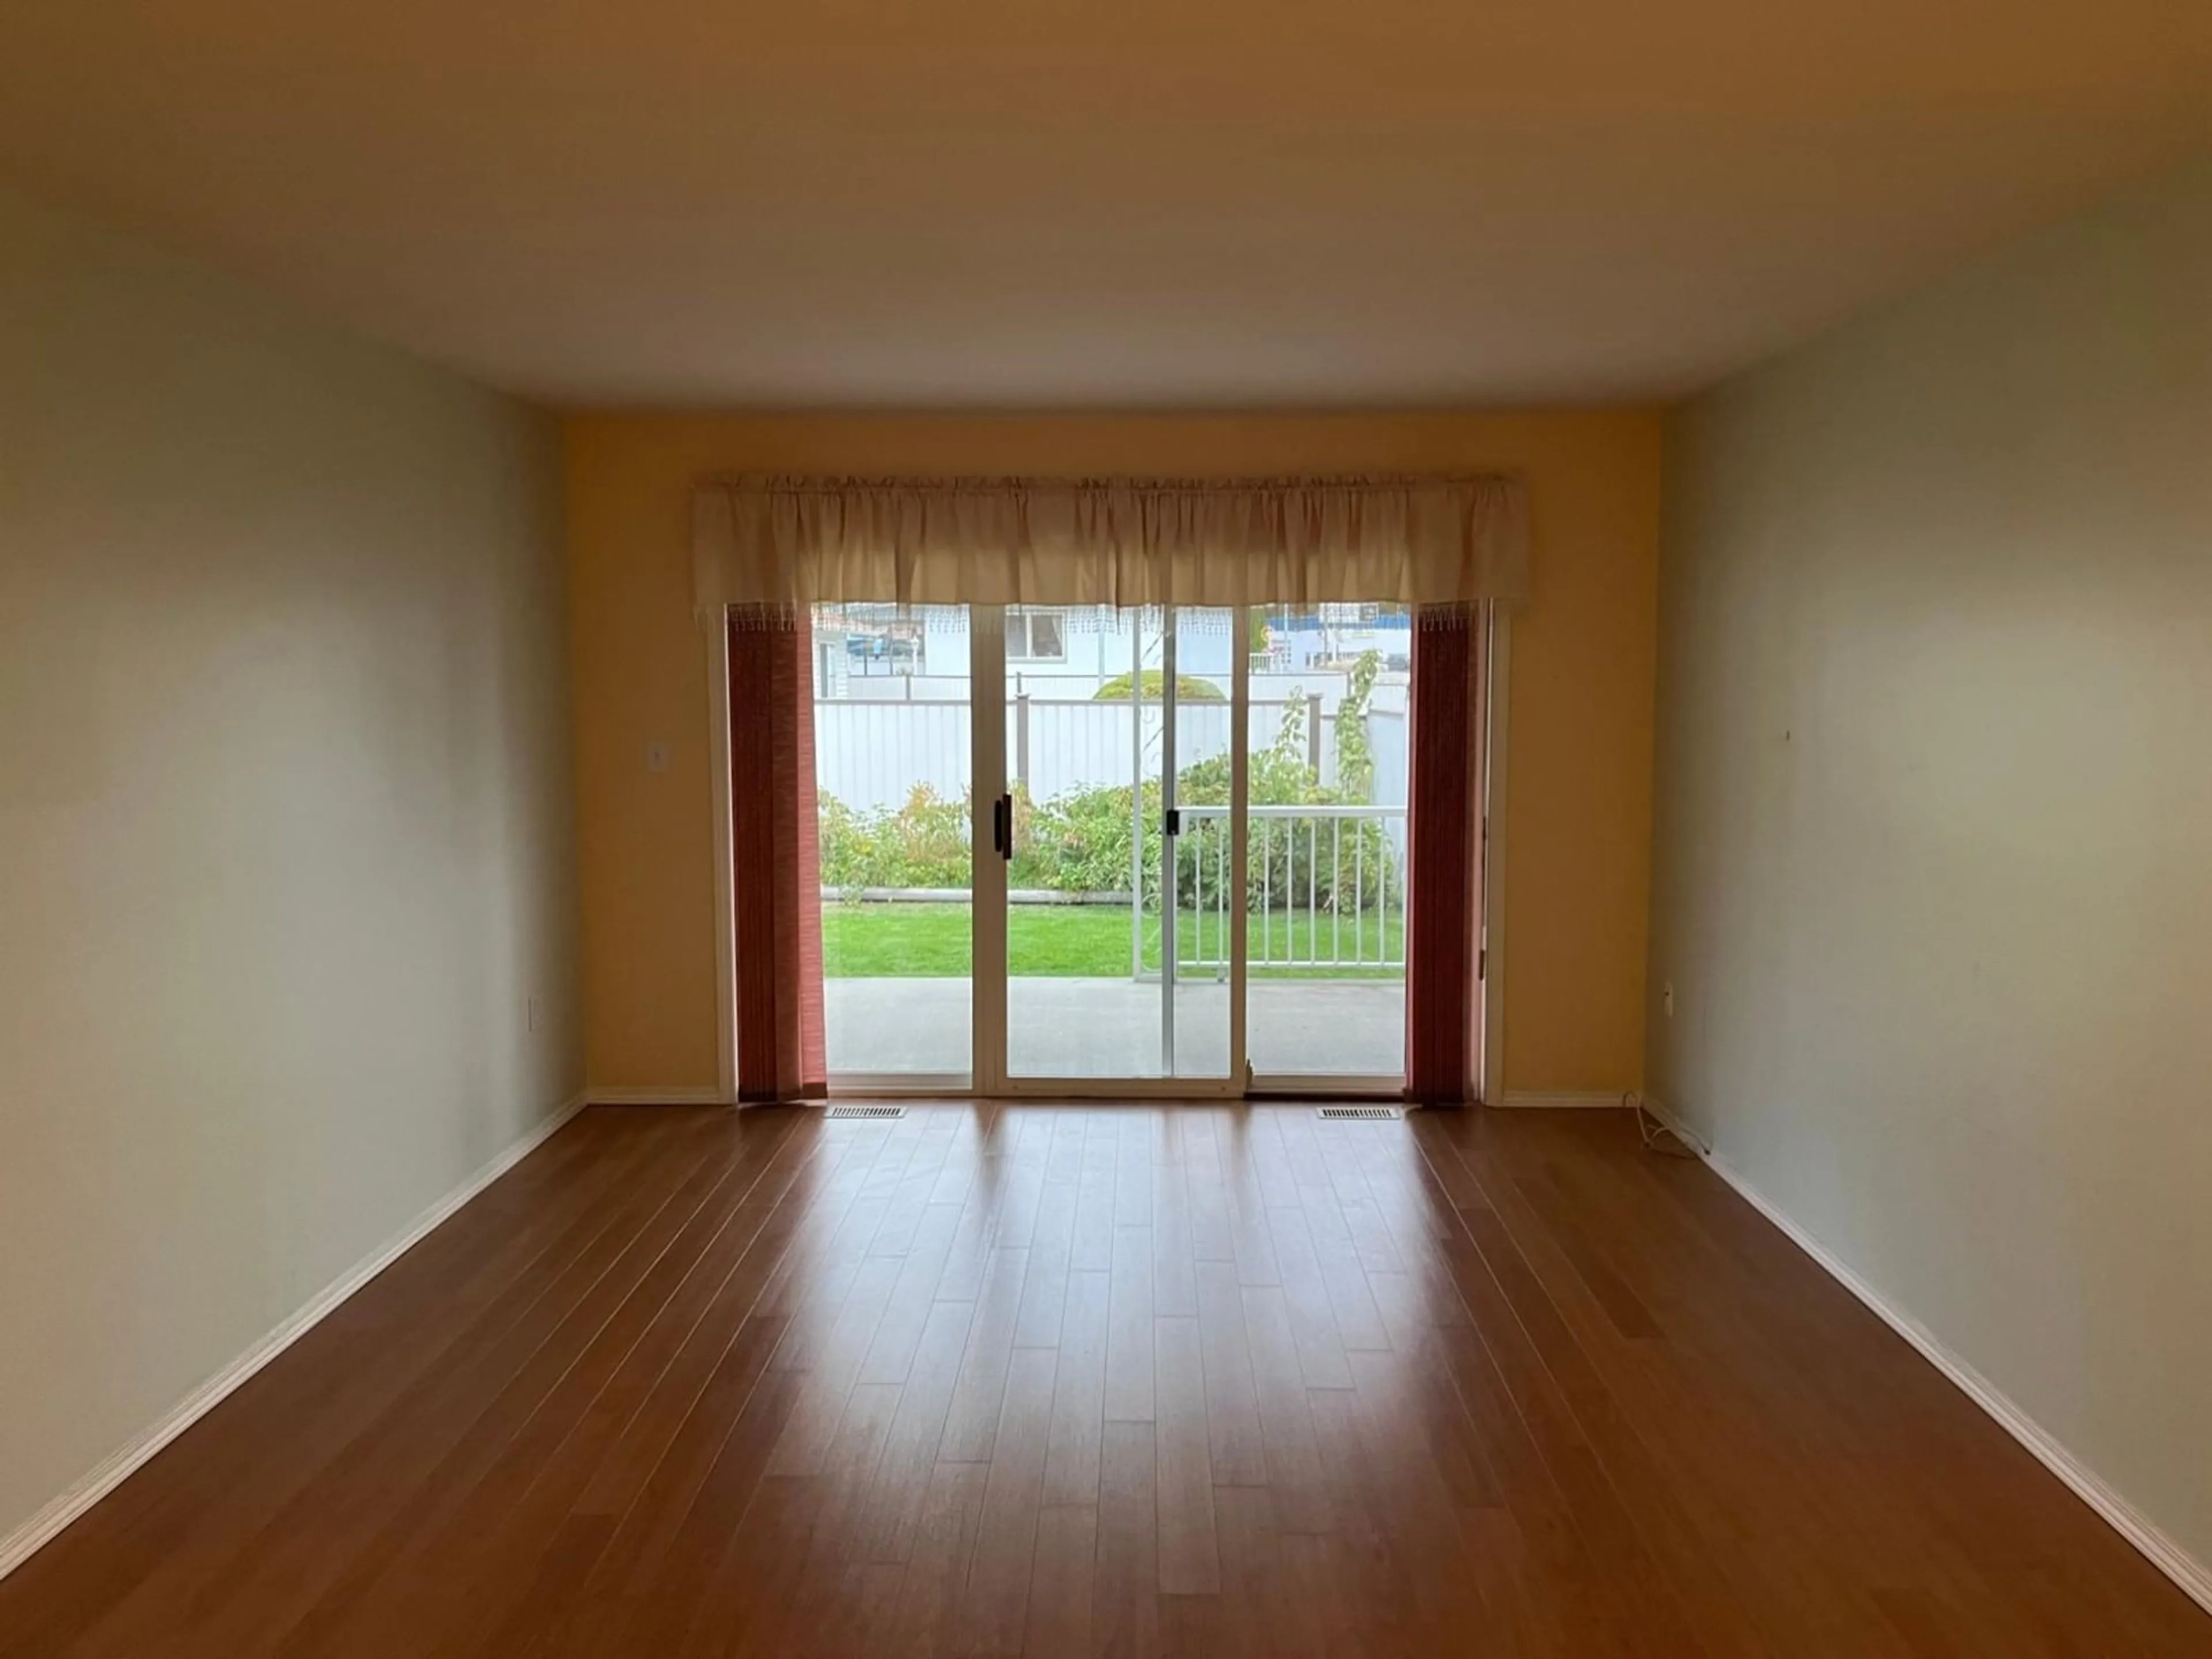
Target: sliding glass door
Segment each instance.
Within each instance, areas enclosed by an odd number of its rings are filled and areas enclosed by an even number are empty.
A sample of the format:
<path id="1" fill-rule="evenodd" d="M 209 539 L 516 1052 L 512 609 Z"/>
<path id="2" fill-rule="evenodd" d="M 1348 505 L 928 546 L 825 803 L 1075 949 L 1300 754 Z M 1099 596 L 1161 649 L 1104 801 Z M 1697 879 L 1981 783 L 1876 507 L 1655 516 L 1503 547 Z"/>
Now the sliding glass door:
<path id="1" fill-rule="evenodd" d="M 988 843 L 1000 866 L 978 884 L 994 924 L 979 929 L 979 975 L 1000 980 L 1004 1024 L 1001 1084 L 1015 1091 L 1176 1080 L 1224 1090 L 1241 1072 L 1235 1053 L 1235 964 L 1224 951 L 1217 908 L 1201 912 L 1200 885 L 1218 883 L 1231 865 L 1230 798 L 1239 771 L 1243 664 L 1233 612 L 1093 608 L 1010 609 L 1003 614 L 997 697 L 1004 711 L 1001 788 Z M 991 964 L 1002 949 L 1003 975 Z"/>
<path id="2" fill-rule="evenodd" d="M 1409 635 L 1406 612 L 1364 605 L 1273 609 L 818 606 L 812 640 L 826 1044 L 832 1086 L 1038 1093 L 1218 1093 L 1327 1085 L 1395 1089 L 1404 1070 Z"/>

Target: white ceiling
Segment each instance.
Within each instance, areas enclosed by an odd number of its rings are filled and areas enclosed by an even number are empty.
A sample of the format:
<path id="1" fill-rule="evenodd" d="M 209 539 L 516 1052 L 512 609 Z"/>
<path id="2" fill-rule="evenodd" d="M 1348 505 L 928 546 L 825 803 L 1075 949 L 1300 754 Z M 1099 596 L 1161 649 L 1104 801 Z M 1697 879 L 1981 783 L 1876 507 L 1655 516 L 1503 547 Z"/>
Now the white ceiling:
<path id="1" fill-rule="evenodd" d="M 1131 408 L 1462 404 L 1658 398 L 1692 389 L 1805 335 L 1839 312 L 2212 141 L 2212 0 L 9 0 L 0 7 L 0 171 L 40 193 L 105 212 L 494 384 L 558 404 Z"/>

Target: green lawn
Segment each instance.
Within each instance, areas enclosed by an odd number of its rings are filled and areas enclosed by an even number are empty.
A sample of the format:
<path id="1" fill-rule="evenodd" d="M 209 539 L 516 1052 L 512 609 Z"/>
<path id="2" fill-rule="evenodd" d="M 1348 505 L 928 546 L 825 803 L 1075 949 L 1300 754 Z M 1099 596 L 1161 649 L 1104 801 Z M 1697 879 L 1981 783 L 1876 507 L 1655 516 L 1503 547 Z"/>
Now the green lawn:
<path id="1" fill-rule="evenodd" d="M 957 904 L 842 902 L 833 898 L 823 904 L 825 972 L 829 977 L 957 977 L 969 973 L 972 935 L 971 908 Z M 1110 976 L 1130 971 L 1129 912 L 1117 906 L 1014 905 L 1008 911 L 1010 969 L 1019 976 Z M 1300 912 L 1268 917 L 1269 955 L 1300 957 L 1353 954 L 1353 918 Z M 1399 978 L 1401 969 L 1319 966 L 1253 969 L 1254 977 Z M 1215 954 L 1221 919 L 1185 910 L 1178 921 L 1180 955 L 1188 962 L 1194 939 L 1208 955 Z M 1381 921 L 1370 913 L 1361 923 L 1364 953 L 1370 962 L 1382 951 Z M 1402 919 L 1395 914 L 1388 919 L 1388 955 L 1402 956 Z M 1158 965 L 1158 920 L 1152 916 L 1145 925 L 1147 965 Z M 1253 957 L 1261 956 L 1261 917 L 1248 920 Z"/>

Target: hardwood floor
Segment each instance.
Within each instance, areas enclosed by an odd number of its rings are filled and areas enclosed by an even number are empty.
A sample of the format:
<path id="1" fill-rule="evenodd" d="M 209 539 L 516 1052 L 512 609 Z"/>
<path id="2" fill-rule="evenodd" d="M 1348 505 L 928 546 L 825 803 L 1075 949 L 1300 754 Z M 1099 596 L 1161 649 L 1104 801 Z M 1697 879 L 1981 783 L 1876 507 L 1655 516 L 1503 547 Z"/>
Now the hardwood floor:
<path id="1" fill-rule="evenodd" d="M 0 1655 L 239 1656 L 1189 1655 L 2212 1655 L 2212 1622 L 1898 1340 L 1698 1164 L 1650 1157 L 1613 1113 L 1422 1113 L 1400 1123 L 1321 1123 L 1308 1109 L 988 1107 L 917 1108 L 896 1123 L 832 1122 L 811 1111 L 591 1110 L 361 1292 L 0 1586 Z"/>

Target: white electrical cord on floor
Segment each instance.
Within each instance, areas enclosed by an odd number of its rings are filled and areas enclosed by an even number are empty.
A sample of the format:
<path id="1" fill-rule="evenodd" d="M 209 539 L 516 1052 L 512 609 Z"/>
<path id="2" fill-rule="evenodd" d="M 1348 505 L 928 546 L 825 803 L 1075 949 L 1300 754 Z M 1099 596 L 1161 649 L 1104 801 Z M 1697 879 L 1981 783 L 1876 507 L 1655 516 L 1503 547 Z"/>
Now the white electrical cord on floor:
<path id="1" fill-rule="evenodd" d="M 1679 1132 L 1649 1109 L 1639 1092 L 1632 1091 L 1624 1093 L 1623 1104 L 1633 1110 L 1644 1149 L 1661 1156 L 1696 1159 L 1702 1158 L 1704 1149 L 1693 1146 Z"/>

